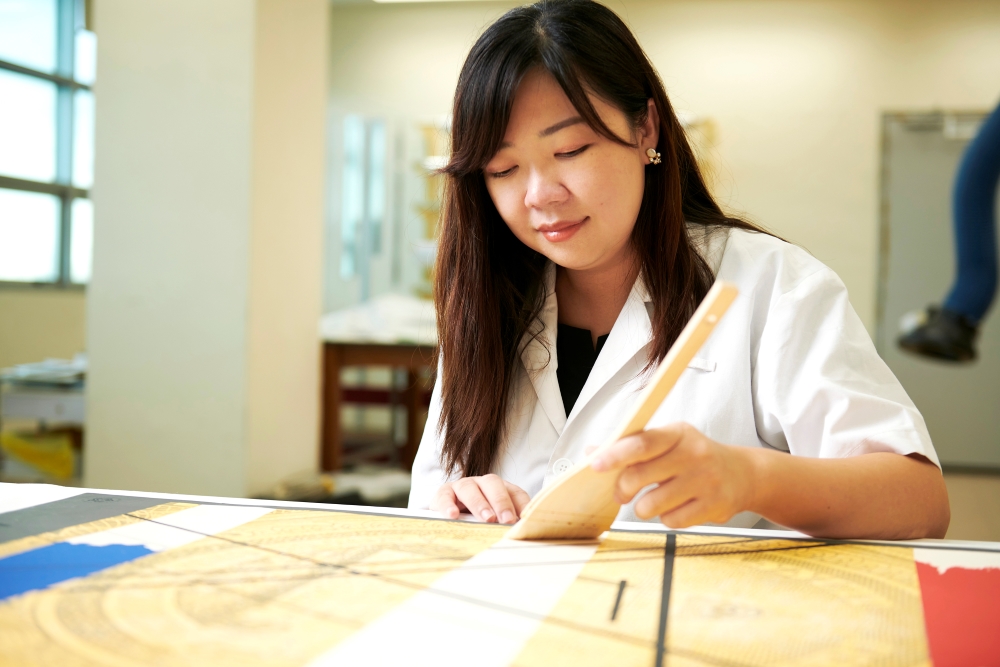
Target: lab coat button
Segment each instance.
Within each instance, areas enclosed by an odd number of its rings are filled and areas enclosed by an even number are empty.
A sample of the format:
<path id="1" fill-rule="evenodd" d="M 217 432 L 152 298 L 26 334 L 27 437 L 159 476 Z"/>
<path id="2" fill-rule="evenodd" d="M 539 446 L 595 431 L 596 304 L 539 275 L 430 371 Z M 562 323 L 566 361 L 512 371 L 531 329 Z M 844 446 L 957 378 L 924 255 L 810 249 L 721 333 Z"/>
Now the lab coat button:
<path id="1" fill-rule="evenodd" d="M 560 475 L 570 470 L 574 465 L 572 461 L 566 458 L 560 458 L 554 462 L 553 467 L 553 471 L 555 475 Z"/>

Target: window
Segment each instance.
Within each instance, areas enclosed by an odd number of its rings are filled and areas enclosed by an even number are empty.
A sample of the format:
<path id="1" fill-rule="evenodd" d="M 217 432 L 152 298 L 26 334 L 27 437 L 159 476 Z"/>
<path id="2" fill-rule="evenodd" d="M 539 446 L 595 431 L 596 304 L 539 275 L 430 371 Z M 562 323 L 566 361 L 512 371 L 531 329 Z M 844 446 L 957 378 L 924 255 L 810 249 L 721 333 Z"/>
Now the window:
<path id="1" fill-rule="evenodd" d="M 65 286 L 86 284 L 90 278 L 93 214 L 89 193 L 93 176 L 94 99 L 90 88 L 95 76 L 96 38 L 87 28 L 88 3 L 83 0 L 0 0 L 0 284 L 27 283 Z"/>

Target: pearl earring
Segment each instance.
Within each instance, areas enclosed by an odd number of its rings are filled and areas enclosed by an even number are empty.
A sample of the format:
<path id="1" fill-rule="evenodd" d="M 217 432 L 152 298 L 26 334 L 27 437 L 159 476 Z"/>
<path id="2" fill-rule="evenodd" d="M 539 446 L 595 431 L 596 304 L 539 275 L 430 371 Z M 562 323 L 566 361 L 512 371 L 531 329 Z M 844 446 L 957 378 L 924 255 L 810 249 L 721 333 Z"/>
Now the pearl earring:
<path id="1" fill-rule="evenodd" d="M 657 165 L 661 163 L 661 154 L 653 148 L 646 149 L 646 152 L 650 164 Z"/>

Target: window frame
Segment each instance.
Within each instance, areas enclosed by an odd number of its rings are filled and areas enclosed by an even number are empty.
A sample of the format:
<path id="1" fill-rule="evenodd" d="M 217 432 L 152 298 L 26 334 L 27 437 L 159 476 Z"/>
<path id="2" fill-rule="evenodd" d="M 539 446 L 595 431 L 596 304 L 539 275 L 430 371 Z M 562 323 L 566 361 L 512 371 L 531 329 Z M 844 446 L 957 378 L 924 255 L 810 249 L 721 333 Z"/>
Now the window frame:
<path id="1" fill-rule="evenodd" d="M 53 83 L 57 86 L 55 139 L 56 153 L 56 176 L 53 182 L 28 180 L 0 174 L 0 189 L 48 194 L 58 197 L 60 202 L 60 216 L 57 243 L 58 274 L 55 280 L 30 282 L 0 280 L 0 288 L 37 288 L 85 290 L 87 283 L 73 283 L 70 272 L 72 219 L 72 206 L 75 199 L 90 199 L 90 189 L 76 187 L 73 183 L 73 156 L 75 136 L 75 95 L 79 90 L 92 92 L 92 86 L 75 80 L 76 30 L 86 28 L 87 8 L 83 0 L 57 0 L 56 15 L 56 73 L 48 73 L 0 59 L 0 69 Z"/>

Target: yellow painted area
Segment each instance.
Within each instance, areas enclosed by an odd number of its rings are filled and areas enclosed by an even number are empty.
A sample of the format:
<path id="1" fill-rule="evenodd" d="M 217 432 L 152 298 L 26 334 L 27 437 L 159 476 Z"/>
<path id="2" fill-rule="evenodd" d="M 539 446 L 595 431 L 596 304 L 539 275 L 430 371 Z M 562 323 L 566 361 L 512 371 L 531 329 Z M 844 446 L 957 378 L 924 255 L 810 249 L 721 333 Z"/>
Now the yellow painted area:
<path id="1" fill-rule="evenodd" d="M 648 667 L 654 664 L 661 602 L 666 534 L 610 533 L 580 574 L 513 664 L 519 667 L 580 667 L 592 665 L 637 666 Z M 614 620 L 612 616 L 622 580 L 626 581 Z"/>
<path id="2" fill-rule="evenodd" d="M 664 664 L 673 667 L 713 665 L 929 665 L 919 587 L 911 548 L 856 545 L 830 545 L 819 542 L 679 535 L 674 560 Z M 611 533 L 515 662 L 518 667 L 548 666 L 655 665 L 662 583 L 664 535 Z M 610 619 L 619 581 L 627 581 L 615 620 Z"/>
<path id="3" fill-rule="evenodd" d="M 277 510 L 258 519 L 210 538 L 138 559 L 83 578 L 16 597 L 0 605 L 0 665 L 67 667 L 89 665 L 136 666 L 240 665 L 303 665 L 501 538 L 505 527 L 317 511 Z"/>
<path id="4" fill-rule="evenodd" d="M 0 603 L 0 665 L 49 667 L 171 665 L 303 666 L 501 539 L 507 529 L 501 526 L 310 510 L 279 510 L 217 535 Z M 678 534 L 673 558 L 664 664 L 673 667 L 712 665 L 929 665 L 918 581 L 911 548 Z M 511 663 L 520 667 L 652 666 L 656 664 L 667 536 L 661 533 L 610 532 Z M 121 516 L 3 544 L 0 557 L 64 539 L 140 520 Z M 183 503 L 166 503 L 134 514 L 151 519 L 192 506 Z"/>
<path id="5" fill-rule="evenodd" d="M 670 667 L 713 665 L 929 665 L 919 584 L 910 548 L 857 545 L 826 545 L 819 543 L 679 535 L 675 561 L 667 640 Z"/>

